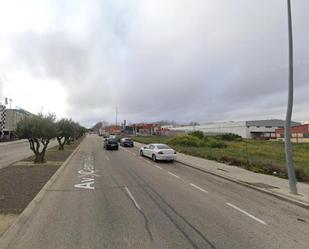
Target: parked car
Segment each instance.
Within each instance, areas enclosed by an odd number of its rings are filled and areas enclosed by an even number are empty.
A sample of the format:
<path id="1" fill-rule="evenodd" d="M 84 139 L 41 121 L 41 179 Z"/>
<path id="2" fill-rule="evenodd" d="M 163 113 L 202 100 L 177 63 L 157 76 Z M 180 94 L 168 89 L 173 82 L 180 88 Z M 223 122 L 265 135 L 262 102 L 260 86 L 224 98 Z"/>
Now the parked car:
<path id="1" fill-rule="evenodd" d="M 169 147 L 168 145 L 164 144 L 150 144 L 146 146 L 140 148 L 140 154 L 141 156 L 145 156 L 150 158 L 154 161 L 161 160 L 174 161 L 176 158 L 176 151 Z"/>
<path id="2" fill-rule="evenodd" d="M 109 139 L 105 139 L 104 142 L 104 147 L 106 150 L 111 149 L 117 150 L 119 149 L 118 142 L 117 140 L 112 138 L 107 138 Z"/>
<path id="3" fill-rule="evenodd" d="M 128 138 L 122 138 L 120 141 L 120 145 L 124 147 L 127 147 L 125 146 L 130 147 L 134 147 L 134 143 L 132 139 Z"/>

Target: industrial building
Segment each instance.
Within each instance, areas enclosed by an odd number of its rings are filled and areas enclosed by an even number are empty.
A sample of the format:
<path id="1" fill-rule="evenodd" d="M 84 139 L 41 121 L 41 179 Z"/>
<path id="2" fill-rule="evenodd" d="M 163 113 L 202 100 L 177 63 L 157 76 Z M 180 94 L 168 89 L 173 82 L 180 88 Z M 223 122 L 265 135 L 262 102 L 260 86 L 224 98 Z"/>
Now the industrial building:
<path id="1" fill-rule="evenodd" d="M 285 120 L 272 119 L 267 120 L 263 120 L 241 121 L 232 121 L 228 122 L 212 123 L 203 125 L 191 126 L 186 126 L 170 128 L 171 131 L 183 131 L 187 133 L 197 130 L 204 132 L 206 134 L 216 134 L 231 133 L 239 135 L 244 138 L 265 139 L 276 139 L 276 129 L 283 128 L 285 123 Z M 292 126 L 300 125 L 300 123 L 292 122 Z"/>
<path id="2" fill-rule="evenodd" d="M 309 142 L 309 124 L 305 124 L 301 125 L 298 125 L 291 127 L 291 141 L 294 142 L 298 143 Z M 284 141 L 284 128 L 279 128 L 281 129 L 276 129 L 276 137 L 279 141 L 280 140 Z"/>

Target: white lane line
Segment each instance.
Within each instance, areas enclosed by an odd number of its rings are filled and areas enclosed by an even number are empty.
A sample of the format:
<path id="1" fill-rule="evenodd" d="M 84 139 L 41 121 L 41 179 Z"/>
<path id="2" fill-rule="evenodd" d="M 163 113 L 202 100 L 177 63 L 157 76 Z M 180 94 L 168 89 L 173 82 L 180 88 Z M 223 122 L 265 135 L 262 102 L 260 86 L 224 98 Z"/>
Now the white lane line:
<path id="1" fill-rule="evenodd" d="M 154 165 L 155 167 L 161 170 L 162 170 L 162 167 L 158 166 L 159 165 Z"/>
<path id="2" fill-rule="evenodd" d="M 106 154 L 105 156 L 106 160 L 110 161 L 108 160 L 110 160 L 108 156 Z"/>
<path id="3" fill-rule="evenodd" d="M 142 210 L 141 209 L 139 205 L 135 199 L 134 198 L 130 191 L 126 186 L 125 188 L 126 190 L 131 199 L 134 203 L 134 204 L 138 210 Z"/>
<path id="4" fill-rule="evenodd" d="M 169 174 L 179 179 L 181 179 L 178 175 L 171 173 L 173 172 L 168 171 L 168 175 Z"/>
<path id="5" fill-rule="evenodd" d="M 205 193 L 207 193 L 209 192 L 200 187 L 192 183 L 190 183 L 191 186 Z"/>
<path id="6" fill-rule="evenodd" d="M 227 205 L 235 209 L 251 218 L 260 223 L 264 225 L 267 225 L 264 221 L 254 216 L 238 207 L 230 203 L 226 203 Z"/>

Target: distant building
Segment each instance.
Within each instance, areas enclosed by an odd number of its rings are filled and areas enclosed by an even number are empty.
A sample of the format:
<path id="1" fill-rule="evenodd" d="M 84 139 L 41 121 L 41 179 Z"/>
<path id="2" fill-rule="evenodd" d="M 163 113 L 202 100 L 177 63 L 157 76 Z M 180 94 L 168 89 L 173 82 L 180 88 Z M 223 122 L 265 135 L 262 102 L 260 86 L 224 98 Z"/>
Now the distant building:
<path id="1" fill-rule="evenodd" d="M 23 109 L 5 109 L 5 118 L 4 127 L 2 131 L 2 139 L 5 140 L 9 140 L 14 139 L 16 135 L 15 132 L 18 122 L 22 120 L 25 117 L 33 114 Z"/>
<path id="2" fill-rule="evenodd" d="M 137 123 L 139 124 L 134 124 L 130 126 L 133 128 L 133 133 L 136 135 L 146 135 L 144 136 L 151 135 L 156 135 L 161 126 L 159 124 L 155 123 Z"/>
<path id="3" fill-rule="evenodd" d="M 121 134 L 121 126 L 111 125 L 110 126 L 106 126 L 103 128 L 104 132 L 103 130 L 104 135 L 117 135 Z"/>
<path id="4" fill-rule="evenodd" d="M 291 127 L 291 141 L 296 143 L 309 142 L 309 124 L 302 124 L 304 125 L 299 125 Z M 281 129 L 276 129 L 276 137 L 279 141 L 280 140 L 284 141 L 284 128 L 279 128 Z"/>
<path id="5" fill-rule="evenodd" d="M 268 120 L 264 120 L 242 121 L 235 121 L 206 124 L 204 125 L 178 127 L 170 128 L 171 131 L 183 131 L 187 133 L 197 130 L 204 132 L 206 134 L 216 134 L 233 133 L 239 135 L 244 138 L 265 139 L 276 139 L 276 134 L 275 130 L 284 127 L 285 121 L 276 119 L 272 119 Z M 301 124 L 293 121 L 292 126 L 299 125 Z"/>
<path id="6" fill-rule="evenodd" d="M 3 131 L 5 128 L 6 112 L 6 108 L 5 106 L 0 104 L 0 140 L 2 139 Z"/>

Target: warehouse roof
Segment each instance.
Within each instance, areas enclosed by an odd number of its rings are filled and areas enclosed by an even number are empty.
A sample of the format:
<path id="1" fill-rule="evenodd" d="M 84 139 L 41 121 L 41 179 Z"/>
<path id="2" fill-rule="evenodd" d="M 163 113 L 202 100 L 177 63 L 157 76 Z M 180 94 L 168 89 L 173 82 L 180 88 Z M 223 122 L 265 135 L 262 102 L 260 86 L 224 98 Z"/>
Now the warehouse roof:
<path id="1" fill-rule="evenodd" d="M 246 121 L 246 125 L 249 126 L 260 126 L 264 127 L 266 126 L 279 127 L 283 127 L 285 124 L 285 120 L 274 119 L 270 119 L 268 120 L 260 120 Z M 300 123 L 292 121 L 291 123 L 291 127 L 292 126 L 300 125 Z"/>

